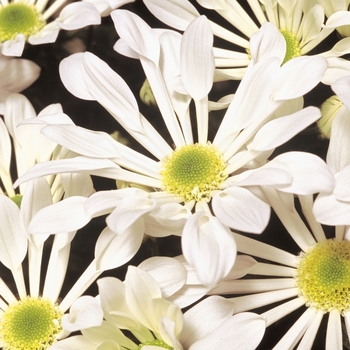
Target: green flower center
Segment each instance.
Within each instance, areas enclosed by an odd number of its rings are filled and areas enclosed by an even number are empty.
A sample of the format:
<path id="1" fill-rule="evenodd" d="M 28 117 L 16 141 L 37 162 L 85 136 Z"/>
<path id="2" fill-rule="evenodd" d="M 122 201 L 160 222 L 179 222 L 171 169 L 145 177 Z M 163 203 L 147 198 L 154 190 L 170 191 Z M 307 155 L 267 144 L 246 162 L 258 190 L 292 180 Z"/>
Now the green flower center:
<path id="1" fill-rule="evenodd" d="M 23 196 L 19 194 L 16 194 L 16 195 L 10 198 L 20 209 L 21 206 L 22 198 Z"/>
<path id="2" fill-rule="evenodd" d="M 144 347 L 142 346 L 153 346 L 158 347 L 164 349 L 173 350 L 173 347 L 172 347 L 160 340 L 156 339 L 156 340 L 144 343 L 139 345 L 138 350 L 140 350 Z"/>
<path id="3" fill-rule="evenodd" d="M 345 241 L 328 240 L 318 243 L 301 258 L 297 271 L 296 283 L 300 293 L 306 300 L 306 305 L 327 312 L 336 309 L 342 314 L 346 311 L 350 311 L 350 241 Z"/>
<path id="4" fill-rule="evenodd" d="M 296 37 L 296 35 L 286 30 L 282 29 L 280 31 L 284 38 L 286 43 L 286 52 L 284 60 L 282 64 L 283 64 L 292 59 L 300 56 L 301 54 L 300 45 L 299 47 L 299 42 Z"/>
<path id="5" fill-rule="evenodd" d="M 57 306 L 53 305 L 51 301 L 46 299 L 40 299 L 28 297 L 17 302 L 10 304 L 1 316 L 0 327 L 0 340 L 5 344 L 3 349 L 10 350 L 44 350 L 49 348 L 56 340 L 58 333 L 62 330 L 61 323 L 61 319 L 62 315 Z"/>
<path id="6" fill-rule="evenodd" d="M 0 8 L 0 42 L 4 42 L 8 40 L 14 39 L 18 34 L 24 34 L 26 38 L 33 34 L 37 33 L 45 24 L 45 20 L 42 20 L 41 16 L 36 9 L 34 5 L 22 2 L 12 2 Z"/>
<path id="7" fill-rule="evenodd" d="M 194 144 L 181 147 L 180 149 L 174 151 L 164 162 L 164 167 L 161 172 L 164 187 L 167 192 L 181 196 L 186 203 L 191 200 L 200 201 L 209 201 L 212 191 L 218 188 L 221 183 L 227 178 L 227 174 L 225 173 L 226 163 L 215 146 L 208 144 L 204 145 L 200 144 Z"/>

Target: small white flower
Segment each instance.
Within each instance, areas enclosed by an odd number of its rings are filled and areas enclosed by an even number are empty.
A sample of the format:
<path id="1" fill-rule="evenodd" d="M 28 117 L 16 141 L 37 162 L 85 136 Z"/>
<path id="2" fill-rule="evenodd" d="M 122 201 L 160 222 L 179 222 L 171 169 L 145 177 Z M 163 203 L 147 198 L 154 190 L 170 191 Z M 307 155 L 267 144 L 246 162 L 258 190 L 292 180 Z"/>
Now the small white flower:
<path id="1" fill-rule="evenodd" d="M 4 0 L 0 2 L 0 45 L 2 54 L 8 56 L 21 56 L 26 42 L 35 45 L 55 42 L 59 32 L 61 29 L 68 30 L 73 30 L 82 28 L 89 25 L 100 24 L 101 18 L 99 12 L 93 4 L 81 1 L 71 3 L 65 6 L 54 20 L 50 20 L 51 18 L 65 2 L 65 0 L 55 0 L 48 7 L 48 0 L 38 1 L 20 0 L 22 1 L 10 1 Z"/>

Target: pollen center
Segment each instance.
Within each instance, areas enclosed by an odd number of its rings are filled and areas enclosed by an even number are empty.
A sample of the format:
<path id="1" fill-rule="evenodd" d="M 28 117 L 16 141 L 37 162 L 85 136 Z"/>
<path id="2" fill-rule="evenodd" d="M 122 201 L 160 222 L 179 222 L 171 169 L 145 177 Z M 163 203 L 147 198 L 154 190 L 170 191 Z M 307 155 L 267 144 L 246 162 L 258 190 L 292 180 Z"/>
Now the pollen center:
<path id="1" fill-rule="evenodd" d="M 57 306 L 53 305 L 51 301 L 46 299 L 40 299 L 28 297 L 17 302 L 10 304 L 1 316 L 0 327 L 0 340 L 4 345 L 4 349 L 9 350 L 16 350 L 20 349 L 33 350 L 46 350 L 55 342 L 58 334 L 62 330 L 61 323 L 61 317 L 62 315 Z"/>
<path id="2" fill-rule="evenodd" d="M 334 309 L 338 310 L 342 314 L 350 309 L 350 241 L 327 240 L 319 243 L 309 251 L 301 258 L 297 271 L 296 283 L 300 293 L 306 300 L 306 305 L 323 311 L 324 312 L 329 312 Z"/>
<path id="3" fill-rule="evenodd" d="M 301 54 L 300 45 L 299 47 L 299 42 L 296 37 L 296 35 L 286 30 L 282 29 L 280 31 L 284 38 L 286 43 L 286 52 L 283 64 L 292 59 L 300 56 Z"/>
<path id="4" fill-rule="evenodd" d="M 208 144 L 204 145 L 200 144 L 193 144 L 184 146 L 176 150 L 164 161 L 162 173 L 164 187 L 167 192 L 181 196 L 186 203 L 191 200 L 200 201 L 209 201 L 213 190 L 218 189 L 219 185 L 227 178 L 227 174 L 225 173 L 226 163 L 215 146 Z"/>
<path id="5" fill-rule="evenodd" d="M 0 42 L 5 42 L 5 41 L 14 39 L 18 34 L 24 34 L 27 39 L 31 35 L 36 33 L 45 25 L 45 21 L 41 19 L 41 15 L 36 9 L 34 5 L 29 4 L 21 2 L 12 2 L 0 8 Z"/>

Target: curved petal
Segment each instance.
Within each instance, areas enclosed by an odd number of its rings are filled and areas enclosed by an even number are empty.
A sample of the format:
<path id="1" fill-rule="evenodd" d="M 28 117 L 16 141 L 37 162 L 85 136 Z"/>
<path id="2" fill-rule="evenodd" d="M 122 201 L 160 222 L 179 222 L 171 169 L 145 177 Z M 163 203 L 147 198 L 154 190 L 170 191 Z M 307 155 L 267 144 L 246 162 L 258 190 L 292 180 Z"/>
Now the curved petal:
<path id="1" fill-rule="evenodd" d="M 195 269 L 201 282 L 206 286 L 210 287 L 214 286 L 229 273 L 235 261 L 237 251 L 235 242 L 231 231 L 226 227 L 216 218 L 201 211 L 196 213 L 189 218 L 184 228 L 182 239 L 182 244 L 183 254 L 185 258 Z"/>
<path id="2" fill-rule="evenodd" d="M 235 229 L 246 232 L 257 233 L 261 233 L 267 226 L 270 216 L 270 206 L 254 195 L 247 189 L 240 187 L 231 187 L 214 196 L 212 202 L 213 209 L 216 216 L 223 224 Z"/>

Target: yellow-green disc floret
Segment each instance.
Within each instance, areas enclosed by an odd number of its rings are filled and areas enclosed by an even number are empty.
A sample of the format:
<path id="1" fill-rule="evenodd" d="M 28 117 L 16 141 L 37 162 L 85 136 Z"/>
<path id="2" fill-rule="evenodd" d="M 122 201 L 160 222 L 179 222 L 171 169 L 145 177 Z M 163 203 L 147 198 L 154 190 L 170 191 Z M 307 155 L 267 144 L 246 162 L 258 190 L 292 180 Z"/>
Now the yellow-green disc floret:
<path id="1" fill-rule="evenodd" d="M 286 52 L 283 64 L 294 58 L 299 57 L 301 54 L 301 50 L 299 45 L 299 41 L 297 40 L 296 35 L 286 30 L 282 29 L 280 31 L 284 38 L 286 43 Z"/>
<path id="2" fill-rule="evenodd" d="M 58 334 L 62 330 L 61 323 L 62 314 L 56 305 L 53 305 L 51 301 L 46 299 L 40 298 L 27 297 L 9 305 L 2 315 L 0 322 L 0 339 L 4 345 L 3 350 L 46 350 L 55 342 Z"/>
<path id="3" fill-rule="evenodd" d="M 36 33 L 45 25 L 45 21 L 41 17 L 40 13 L 37 11 L 35 6 L 27 3 L 21 2 L 12 2 L 4 6 L 0 7 L 0 42 L 5 42 L 5 41 L 14 39 L 18 34 L 24 34 L 26 38 Z"/>
<path id="4" fill-rule="evenodd" d="M 327 312 L 335 309 L 342 313 L 350 310 L 350 241 L 327 240 L 319 243 L 304 255 L 300 260 L 297 271 L 296 283 L 300 293 L 306 300 L 306 305 Z"/>
<path id="5" fill-rule="evenodd" d="M 191 144 L 176 150 L 164 161 L 163 168 L 161 172 L 164 188 L 167 192 L 181 196 L 186 203 L 191 200 L 200 201 L 209 201 L 212 191 L 218 188 L 221 183 L 227 178 L 227 174 L 225 173 L 226 163 L 215 146 L 210 144 L 203 145 L 201 144 Z"/>

